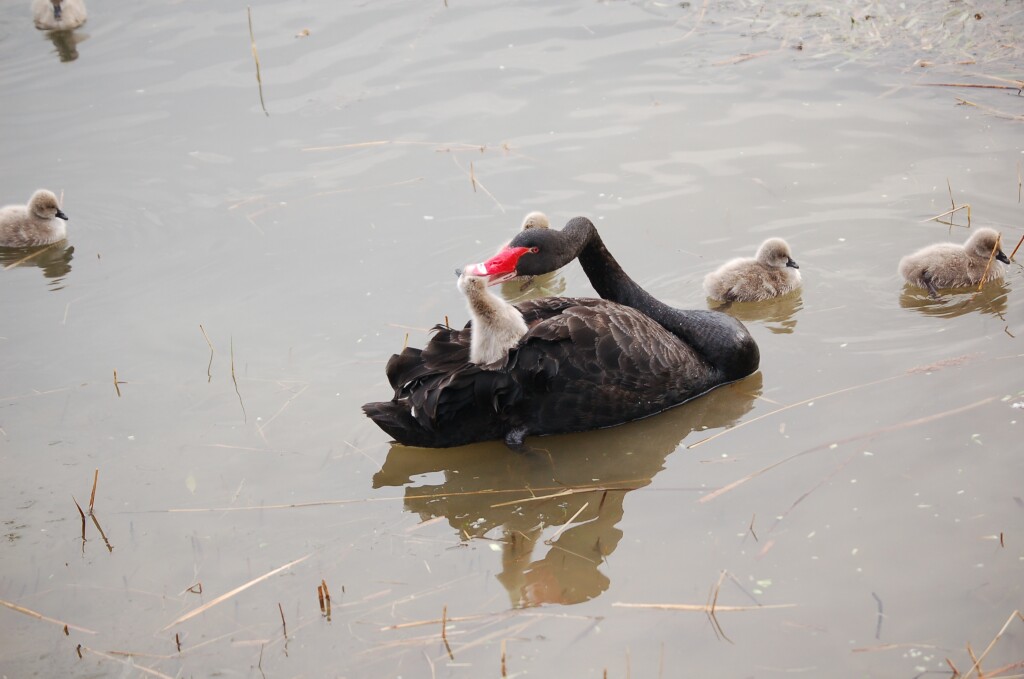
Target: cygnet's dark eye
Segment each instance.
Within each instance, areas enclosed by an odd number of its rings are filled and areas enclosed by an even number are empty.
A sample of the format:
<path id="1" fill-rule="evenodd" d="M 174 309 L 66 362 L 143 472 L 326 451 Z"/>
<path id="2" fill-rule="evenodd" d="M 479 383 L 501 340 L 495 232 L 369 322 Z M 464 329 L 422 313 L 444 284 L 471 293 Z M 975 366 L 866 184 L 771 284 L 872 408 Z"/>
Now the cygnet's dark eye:
<path id="1" fill-rule="evenodd" d="M 539 247 L 534 246 L 529 249 L 529 252 L 535 254 L 539 252 Z"/>

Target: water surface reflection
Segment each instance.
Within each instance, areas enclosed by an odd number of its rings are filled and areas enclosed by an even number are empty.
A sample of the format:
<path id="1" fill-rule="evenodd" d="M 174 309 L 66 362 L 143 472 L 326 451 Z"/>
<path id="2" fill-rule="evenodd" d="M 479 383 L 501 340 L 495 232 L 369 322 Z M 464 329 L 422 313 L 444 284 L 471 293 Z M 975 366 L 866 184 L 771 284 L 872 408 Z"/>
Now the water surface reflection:
<path id="1" fill-rule="evenodd" d="M 4 270 L 20 267 L 39 267 L 46 278 L 55 279 L 54 284 L 63 282 L 63 277 L 70 273 L 74 250 L 74 246 L 69 246 L 66 239 L 49 245 L 17 248 L 0 247 L 0 264 Z M 63 286 L 50 285 L 54 289 L 59 289 Z"/>
<path id="2" fill-rule="evenodd" d="M 575 604 L 595 598 L 607 589 L 611 581 L 599 568 L 624 537 L 619 527 L 626 493 L 648 485 L 690 432 L 729 426 L 750 411 L 763 386 L 760 371 L 741 381 L 718 389 L 705 396 L 648 419 L 598 431 L 532 439 L 537 452 L 527 455 L 515 453 L 496 442 L 443 450 L 414 448 L 393 444 L 385 462 L 373 480 L 374 487 L 406 485 L 404 508 L 425 520 L 443 516 L 462 539 L 483 538 L 494 540 L 502 552 L 502 569 L 497 578 L 508 592 L 511 607 L 529 607 L 548 603 Z M 562 527 L 544 540 L 545 528 Z"/>
<path id="3" fill-rule="evenodd" d="M 89 38 L 88 34 L 77 33 L 72 30 L 55 30 L 51 31 L 46 31 L 45 35 L 53 44 L 58 57 L 61 62 L 70 62 L 76 60 L 79 56 L 77 46 Z"/>
<path id="4" fill-rule="evenodd" d="M 1003 318 L 1006 311 L 1010 288 L 1005 279 L 988 283 L 979 292 L 974 288 L 967 288 L 945 291 L 937 298 L 930 297 L 927 290 L 906 283 L 899 297 L 900 306 L 905 309 L 913 310 L 927 316 L 951 318 L 970 313 L 978 312 Z"/>
<path id="5" fill-rule="evenodd" d="M 737 319 L 744 322 L 763 322 L 768 330 L 777 334 L 789 334 L 793 332 L 797 323 L 796 315 L 802 308 L 802 290 L 797 290 L 783 296 L 756 302 L 731 302 L 720 304 L 709 299 L 709 308 L 727 313 Z"/>

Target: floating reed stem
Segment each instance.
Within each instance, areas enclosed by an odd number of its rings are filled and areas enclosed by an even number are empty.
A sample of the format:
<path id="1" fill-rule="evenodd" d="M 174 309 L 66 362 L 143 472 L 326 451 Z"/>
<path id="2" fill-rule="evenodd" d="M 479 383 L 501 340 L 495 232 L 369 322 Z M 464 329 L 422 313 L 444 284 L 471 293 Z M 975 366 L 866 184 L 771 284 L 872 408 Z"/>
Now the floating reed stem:
<path id="1" fill-rule="evenodd" d="M 447 607 L 446 604 L 443 608 L 441 637 L 450 660 L 454 660 L 454 656 L 446 636 L 447 612 Z"/>
<path id="2" fill-rule="evenodd" d="M 121 397 L 121 393 L 119 388 L 119 384 L 124 382 L 119 382 L 116 369 L 113 369 L 113 385 L 114 383 L 116 393 L 119 398 Z"/>
<path id="3" fill-rule="evenodd" d="M 269 117 L 269 113 L 265 107 L 264 98 L 262 90 L 262 84 L 260 66 L 253 28 L 251 12 L 251 7 L 247 7 L 248 17 L 248 22 L 251 44 L 251 49 L 255 64 L 259 95 L 261 106 L 265 115 Z"/>
<path id="4" fill-rule="evenodd" d="M 287 630 L 285 618 L 283 611 L 283 608 L 280 602 L 278 604 L 282 624 L 283 636 L 286 642 L 288 639 L 287 634 Z"/>
<path id="5" fill-rule="evenodd" d="M 95 499 L 98 480 L 98 475 L 99 471 L 97 467 L 94 472 L 94 481 L 91 492 L 89 504 L 89 513 L 92 514 L 94 509 L 94 505 Z"/>
<path id="6" fill-rule="evenodd" d="M 211 370 L 212 366 L 212 362 L 214 355 L 214 348 L 202 324 L 199 324 L 199 327 L 204 337 L 207 342 L 210 349 L 210 356 L 208 364 L 207 372 L 208 376 L 208 384 L 212 379 L 212 375 Z"/>
<path id="7" fill-rule="evenodd" d="M 506 639 L 503 638 L 501 642 L 501 677 L 506 678 L 507 676 L 506 653 Z"/>
<path id="8" fill-rule="evenodd" d="M 1022 236 L 1016 247 L 1014 249 L 1010 256 L 1010 259 L 1013 260 L 1015 255 L 1020 247 L 1023 242 L 1024 244 L 1024 236 Z"/>
<path id="9" fill-rule="evenodd" d="M 307 555 L 281 566 L 238 587 L 194 609 L 190 612 L 176 619 L 159 631 L 165 631 L 178 624 L 186 621 L 222 603 L 230 598 L 267 579 L 279 573 L 308 559 L 312 554 Z"/>
<path id="10" fill-rule="evenodd" d="M 233 346 L 233 336 L 230 341 L 230 361 L 231 375 L 235 390 L 243 412 L 243 421 L 247 423 L 247 415 L 238 386 L 235 370 Z"/>
<path id="11" fill-rule="evenodd" d="M 96 631 L 59 620 L 45 616 L 33 610 L 0 599 L 0 606 L 4 606 L 12 610 L 37 619 L 88 634 L 97 634 Z"/>
<path id="12" fill-rule="evenodd" d="M 326 604 L 325 613 L 327 620 L 330 621 L 331 617 L 331 599 L 328 587 L 324 579 L 322 579 L 321 584 L 323 592 L 325 604 Z"/>

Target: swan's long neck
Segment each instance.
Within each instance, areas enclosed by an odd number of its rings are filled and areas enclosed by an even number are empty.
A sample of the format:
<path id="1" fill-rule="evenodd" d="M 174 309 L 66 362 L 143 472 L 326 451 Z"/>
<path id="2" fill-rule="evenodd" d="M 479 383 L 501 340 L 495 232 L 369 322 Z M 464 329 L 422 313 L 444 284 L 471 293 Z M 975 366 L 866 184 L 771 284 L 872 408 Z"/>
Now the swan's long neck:
<path id="1" fill-rule="evenodd" d="M 480 278 L 471 282 L 460 279 L 460 286 L 467 300 L 467 305 L 472 321 L 472 331 L 470 353 L 470 362 L 479 365 L 486 365 L 500 362 L 506 357 L 509 350 L 516 345 L 527 331 L 527 327 L 520 311 L 504 300 L 490 293 Z"/>
<path id="2" fill-rule="evenodd" d="M 578 217 L 570 221 L 562 231 L 563 237 L 570 245 L 567 249 L 578 258 L 592 285 L 602 298 L 639 310 L 694 349 L 712 365 L 721 371 L 725 379 L 738 379 L 754 372 L 759 364 L 759 349 L 743 324 L 724 313 L 705 310 L 683 310 L 672 307 L 658 300 L 633 280 L 621 267 L 604 245 L 596 229 L 590 220 Z"/>

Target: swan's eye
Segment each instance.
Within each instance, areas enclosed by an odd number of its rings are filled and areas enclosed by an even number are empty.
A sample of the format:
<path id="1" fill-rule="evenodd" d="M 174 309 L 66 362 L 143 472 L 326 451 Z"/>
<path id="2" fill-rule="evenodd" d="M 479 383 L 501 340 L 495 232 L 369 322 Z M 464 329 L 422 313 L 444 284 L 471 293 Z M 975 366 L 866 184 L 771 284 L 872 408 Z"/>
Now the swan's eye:
<path id="1" fill-rule="evenodd" d="M 529 249 L 529 252 L 535 254 L 539 252 L 539 247 L 534 246 Z"/>

